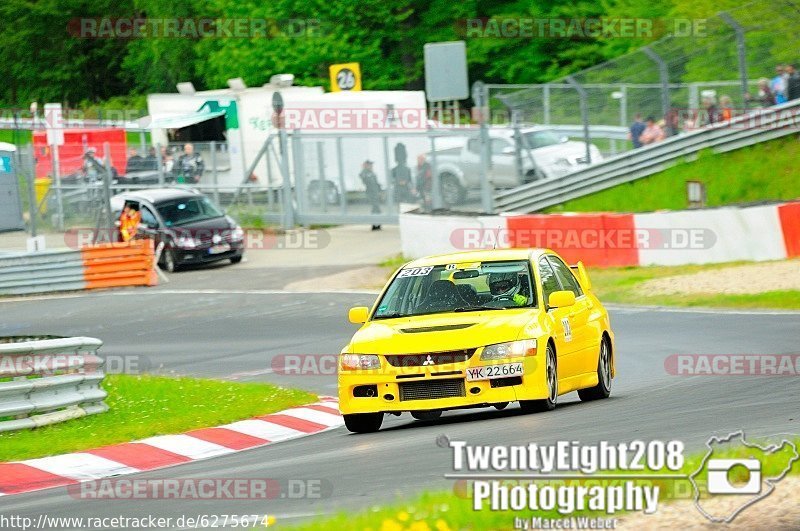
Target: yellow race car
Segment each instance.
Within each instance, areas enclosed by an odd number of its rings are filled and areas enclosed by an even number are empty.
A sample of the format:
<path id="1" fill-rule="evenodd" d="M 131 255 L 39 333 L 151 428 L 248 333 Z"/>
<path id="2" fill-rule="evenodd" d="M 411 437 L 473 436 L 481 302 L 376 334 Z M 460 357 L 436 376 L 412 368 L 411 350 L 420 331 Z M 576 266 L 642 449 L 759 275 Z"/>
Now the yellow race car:
<path id="1" fill-rule="evenodd" d="M 408 411 L 417 420 L 437 419 L 443 410 L 493 406 L 500 409 L 517 400 L 524 411 L 553 410 L 560 395 L 577 390 L 582 401 L 608 397 L 615 372 L 614 339 L 607 312 L 592 291 L 589 278 L 581 262 L 571 268 L 554 252 L 542 249 L 506 249 L 467 252 L 421 258 L 401 267 L 384 288 L 373 308 L 356 307 L 349 310 L 350 322 L 362 325 L 340 355 L 338 370 L 339 405 L 348 430 L 359 433 L 378 431 L 385 413 L 398 414 Z"/>

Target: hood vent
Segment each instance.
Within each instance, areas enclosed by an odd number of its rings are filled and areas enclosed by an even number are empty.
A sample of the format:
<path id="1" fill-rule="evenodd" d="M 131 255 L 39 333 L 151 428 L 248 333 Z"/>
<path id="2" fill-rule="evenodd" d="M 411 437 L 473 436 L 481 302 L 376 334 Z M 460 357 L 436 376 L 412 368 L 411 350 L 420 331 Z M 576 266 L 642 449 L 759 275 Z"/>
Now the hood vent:
<path id="1" fill-rule="evenodd" d="M 465 323 L 463 324 L 458 324 L 444 325 L 424 327 L 412 328 L 406 328 L 400 329 L 401 332 L 406 333 L 419 333 L 434 332 L 456 330 L 467 328 L 475 325 L 477 323 Z"/>

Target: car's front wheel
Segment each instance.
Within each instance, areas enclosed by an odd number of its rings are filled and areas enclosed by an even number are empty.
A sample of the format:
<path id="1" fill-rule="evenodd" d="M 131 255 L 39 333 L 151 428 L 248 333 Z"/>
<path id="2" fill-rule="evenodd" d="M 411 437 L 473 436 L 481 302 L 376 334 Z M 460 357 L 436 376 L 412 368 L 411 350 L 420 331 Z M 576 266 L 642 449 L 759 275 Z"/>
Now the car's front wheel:
<path id="1" fill-rule="evenodd" d="M 380 429 L 383 419 L 383 413 L 361 413 L 359 414 L 347 414 L 343 415 L 345 425 L 348 430 L 355 433 L 370 433 L 378 431 Z"/>
<path id="2" fill-rule="evenodd" d="M 170 273 L 174 273 L 177 269 L 177 265 L 174 253 L 169 249 L 164 249 L 162 254 L 160 263 L 161 269 L 166 271 Z"/>
<path id="3" fill-rule="evenodd" d="M 231 264 L 237 264 L 241 262 L 243 258 L 243 255 L 240 255 L 232 257 L 230 259 Z"/>
<path id="4" fill-rule="evenodd" d="M 606 398 L 610 397 L 611 375 L 611 369 L 612 365 L 611 352 L 607 339 L 603 338 L 601 342 L 599 355 L 597 372 L 598 376 L 598 384 L 591 388 L 578 390 L 578 395 L 582 401 L 588 401 Z"/>
<path id="5" fill-rule="evenodd" d="M 546 362 L 545 373 L 545 377 L 548 396 L 546 399 L 538 400 L 520 400 L 520 406 L 524 413 L 536 412 L 541 412 L 553 410 L 556 406 L 558 394 L 558 388 L 557 365 L 555 349 L 552 344 L 548 344 L 545 358 Z"/>
<path id="6" fill-rule="evenodd" d="M 443 411 L 439 410 L 427 410 L 423 411 L 412 411 L 411 413 L 412 417 L 418 420 L 425 421 L 435 420 L 441 417 Z"/>

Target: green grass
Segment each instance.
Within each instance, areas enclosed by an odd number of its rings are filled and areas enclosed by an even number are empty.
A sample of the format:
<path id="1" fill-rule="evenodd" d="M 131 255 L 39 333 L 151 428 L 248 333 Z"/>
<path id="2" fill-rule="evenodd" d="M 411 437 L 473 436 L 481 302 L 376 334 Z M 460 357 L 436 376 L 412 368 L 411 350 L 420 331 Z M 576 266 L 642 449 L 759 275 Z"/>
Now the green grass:
<path id="1" fill-rule="evenodd" d="M 639 286 L 644 282 L 651 279 L 681 275 L 688 275 L 700 271 L 713 270 L 743 264 L 742 262 L 733 263 L 702 265 L 625 267 L 589 270 L 593 290 L 603 302 L 616 303 L 694 307 L 710 307 L 752 309 L 800 309 L 800 291 L 775 291 L 756 294 L 728 295 L 714 294 L 659 295 L 655 296 L 646 295 Z"/>
<path id="2" fill-rule="evenodd" d="M 334 529 L 392 531 L 432 531 L 494 529 L 509 529 L 513 527 L 514 517 L 529 519 L 535 517 L 560 519 L 565 517 L 556 511 L 492 511 L 487 508 L 476 512 L 473 508 L 471 496 L 465 489 L 456 489 L 454 483 L 454 491 L 434 492 L 428 491 L 410 498 L 400 498 L 387 506 L 376 506 L 354 514 L 342 512 L 331 516 L 321 517 L 291 529 L 310 531 L 320 529 Z M 670 500 L 687 500 L 693 497 L 693 489 L 689 480 L 674 480 L 656 479 L 647 483 L 660 486 L 659 505 Z M 777 475 L 784 469 L 790 454 L 784 449 L 782 459 L 774 455 L 762 462 L 762 472 L 764 476 Z M 689 475 L 699 469 L 706 452 L 688 455 L 680 472 Z M 735 458 L 749 457 L 750 450 L 743 446 L 716 452 L 714 457 Z M 598 516 L 608 518 L 622 516 L 618 513 L 611 515 L 589 510 L 578 511 L 567 516 Z M 800 474 L 800 459 L 793 464 L 790 474 Z M 791 441 L 800 449 L 800 438 Z M 667 469 L 649 472 L 675 473 Z M 548 481 L 538 481 L 538 485 L 546 485 Z M 647 480 L 634 480 L 638 483 L 643 483 Z M 701 483 L 701 493 L 706 493 Z"/>
<path id="3" fill-rule="evenodd" d="M 387 258 L 377 265 L 381 267 L 392 268 L 393 271 L 410 261 L 407 257 L 406 259 L 402 254 L 398 254 Z"/>
<path id="4" fill-rule="evenodd" d="M 697 160 L 684 162 L 654 175 L 587 196 L 572 200 L 547 210 L 549 212 L 587 212 L 591 211 L 642 212 L 664 209 L 680 210 L 688 207 L 686 196 L 686 181 L 694 180 L 703 182 L 706 186 L 707 206 L 717 206 L 766 200 L 789 200 L 800 198 L 800 166 L 796 163 L 800 155 L 800 141 L 795 135 L 722 154 L 715 154 L 707 150 L 700 153 Z"/>
<path id="5" fill-rule="evenodd" d="M 316 396 L 305 391 L 286 389 L 265 383 L 239 383 L 186 377 L 107 375 L 103 384 L 109 395 L 105 402 L 111 407 L 108 412 L 31 430 L 0 434 L 0 462 L 54 455 L 136 440 L 157 435 L 180 433 L 194 429 L 215 426 L 286 409 L 290 407 L 315 401 Z"/>

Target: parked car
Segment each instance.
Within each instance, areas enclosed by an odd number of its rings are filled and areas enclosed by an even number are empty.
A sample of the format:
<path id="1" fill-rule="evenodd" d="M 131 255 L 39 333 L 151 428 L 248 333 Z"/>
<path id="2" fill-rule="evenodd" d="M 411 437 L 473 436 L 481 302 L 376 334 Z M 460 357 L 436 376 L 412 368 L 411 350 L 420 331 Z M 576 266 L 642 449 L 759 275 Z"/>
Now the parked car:
<path id="1" fill-rule="evenodd" d="M 228 259 L 234 264 L 241 262 L 244 252 L 244 232 L 234 219 L 227 215 L 207 197 L 196 190 L 185 188 L 158 188 L 125 192 L 114 196 L 111 201 L 113 214 L 117 219 L 126 203 L 136 205 L 141 213 L 139 236 L 154 238 L 157 247 L 164 243 L 158 265 L 163 269 L 172 272 L 184 265 L 209 263 Z"/>
<path id="2" fill-rule="evenodd" d="M 586 159 L 586 142 L 573 141 L 542 125 L 521 129 L 520 148 L 517 154 L 517 143 L 512 128 L 489 129 L 491 161 L 488 173 L 495 188 L 512 188 L 535 180 L 558 178 L 589 165 Z M 469 189 L 480 189 L 481 145 L 479 136 L 475 134 L 468 137 L 463 145 L 459 147 L 436 151 L 436 169 L 441 183 L 443 200 L 448 206 L 463 202 Z M 592 164 L 603 159 L 601 152 L 592 143 L 589 147 Z M 521 173 L 517 168 L 518 156 L 521 163 Z"/>

